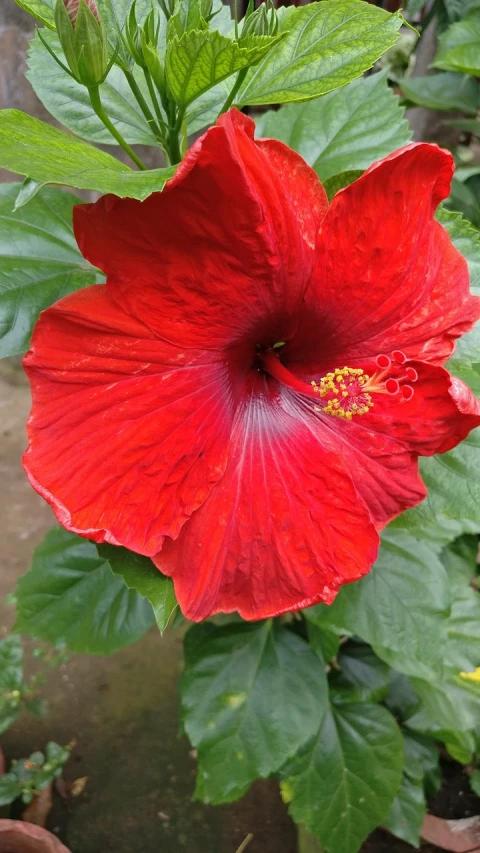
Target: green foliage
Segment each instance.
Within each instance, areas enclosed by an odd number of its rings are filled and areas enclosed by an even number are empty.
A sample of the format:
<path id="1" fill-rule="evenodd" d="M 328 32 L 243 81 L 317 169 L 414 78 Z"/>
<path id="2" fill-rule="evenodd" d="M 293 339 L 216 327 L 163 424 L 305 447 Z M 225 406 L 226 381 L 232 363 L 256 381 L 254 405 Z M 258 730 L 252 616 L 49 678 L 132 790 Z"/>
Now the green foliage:
<path id="1" fill-rule="evenodd" d="M 207 20 L 210 16 L 212 5 L 211 0 L 176 0 L 173 13 L 168 22 L 167 33 L 167 41 L 182 37 L 184 33 L 189 31 L 208 30 L 208 22 Z"/>
<path id="2" fill-rule="evenodd" d="M 433 64 L 437 68 L 456 71 L 475 76 L 480 76 L 480 10 L 473 11 L 462 20 L 452 24 L 439 38 L 439 49 Z"/>
<path id="3" fill-rule="evenodd" d="M 136 591 L 151 603 L 158 628 L 162 634 L 167 626 L 171 616 L 178 605 L 176 599 L 172 580 L 161 573 L 149 558 L 132 552 L 125 548 L 105 544 L 101 544 L 96 547 L 100 557 L 107 560 L 113 572 L 122 577 L 127 587 Z"/>
<path id="4" fill-rule="evenodd" d="M 25 11 L 42 23 L 48 28 L 55 29 L 55 24 L 53 8 L 53 4 L 44 0 L 15 0 L 16 4 Z"/>
<path id="5" fill-rule="evenodd" d="M 420 832 L 426 811 L 425 788 L 432 776 L 439 773 L 439 754 L 434 740 L 402 727 L 404 754 L 404 763 L 402 783 L 399 791 L 393 802 L 384 824 L 393 834 L 417 848 L 420 844 Z"/>
<path id="6" fill-rule="evenodd" d="M 231 801 L 241 796 L 256 778 L 264 778 L 276 771 L 316 732 L 326 711 L 327 689 L 323 665 L 305 642 L 289 630 L 270 620 L 262 623 L 231 623 L 221 628 L 207 623 L 191 628 L 186 637 L 186 664 L 181 686 L 181 700 L 185 730 L 194 746 L 198 748 L 199 766 L 195 796 L 207 802 L 218 803 Z"/>
<path id="7" fill-rule="evenodd" d="M 453 451 L 420 460 L 420 471 L 428 491 L 428 496 L 419 506 L 401 515 L 391 526 L 396 529 L 401 528 L 419 536 L 431 536 L 446 543 L 462 533 L 472 533 L 480 530 L 480 473 L 478 463 L 480 444 L 480 430 L 476 429 Z"/>
<path id="8" fill-rule="evenodd" d="M 175 167 L 142 171 L 134 171 L 108 154 L 37 119 L 15 110 L 2 110 L 0 114 L 0 165 L 10 171 L 29 176 L 38 183 L 64 184 L 75 188 L 97 190 L 104 193 L 113 193 L 121 197 L 146 198 L 153 192 L 161 190 L 166 182 L 174 173 Z"/>
<path id="9" fill-rule="evenodd" d="M 200 30 L 189 30 L 179 38 L 177 37 L 168 42 L 166 57 L 166 73 L 169 89 L 178 105 L 184 107 L 229 76 L 238 71 L 254 64 L 264 57 L 281 38 L 272 36 L 251 36 L 240 41 L 234 41 L 216 31 Z"/>
<path id="10" fill-rule="evenodd" d="M 329 203 L 337 193 L 342 189 L 348 186 L 356 180 L 363 174 L 363 170 L 351 170 L 349 171 L 342 172 L 327 179 L 324 183 L 324 187 Z"/>
<path id="11" fill-rule="evenodd" d="M 16 630 L 49 642 L 62 641 L 69 650 L 94 654 L 108 654 L 139 639 L 155 623 L 151 605 L 134 590 L 128 588 L 121 578 L 113 574 L 107 561 L 99 557 L 94 544 L 62 529 L 53 529 L 34 553 L 32 568 L 18 582 L 16 593 L 17 611 Z"/>
<path id="12" fill-rule="evenodd" d="M 80 254 L 72 232 L 72 208 L 80 199 L 73 195 L 56 189 L 45 189 L 32 200 L 26 208 L 14 212 L 13 207 L 21 185 L 17 183 L 0 184 L 0 357 L 23 353 L 28 347 L 32 330 L 40 312 L 61 297 L 82 287 L 94 283 L 97 278 L 97 272 Z"/>
<path id="13" fill-rule="evenodd" d="M 7 730 L 17 717 L 21 709 L 23 688 L 24 688 L 23 671 L 23 647 L 19 635 L 11 634 L 0 640 L 0 734 Z"/>
<path id="14" fill-rule="evenodd" d="M 363 170 L 374 162 L 409 142 L 411 135 L 398 99 L 388 86 L 386 71 L 356 81 L 317 100 L 306 104 L 294 104 L 282 107 L 278 112 L 268 112 L 257 120 L 257 135 L 277 138 L 296 150 L 315 170 L 322 181 L 356 170 Z"/>
<path id="15" fill-rule="evenodd" d="M 372 66 L 385 50 L 395 43 L 402 21 L 400 14 L 392 15 L 361 0 L 329 0 L 328 3 L 314 3 L 296 8 L 291 8 L 279 18 L 279 33 L 288 33 L 247 76 L 236 98 L 236 103 L 240 105 L 257 105 L 309 100 L 325 94 L 350 82 Z"/>
<path id="16" fill-rule="evenodd" d="M 460 110 L 471 115 L 476 115 L 479 93 L 478 82 L 472 77 L 453 72 L 443 72 L 425 76 L 402 78 L 400 86 L 406 99 L 414 104 L 422 106 L 432 110 Z"/>
<path id="17" fill-rule="evenodd" d="M 400 789 L 391 806 L 383 825 L 393 834 L 415 847 L 420 847 L 420 832 L 426 812 L 426 801 L 422 782 L 413 780 L 404 772 Z"/>
<path id="18" fill-rule="evenodd" d="M 116 142 L 92 109 L 87 89 L 61 69 L 46 49 L 37 33 L 29 44 L 27 77 L 35 92 L 46 108 L 57 120 L 74 133 L 90 141 L 115 146 Z M 132 93 L 125 76 L 120 68 L 113 66 L 106 80 L 100 87 L 102 103 L 111 121 L 126 141 L 130 144 L 156 145 L 156 141 Z M 42 33 L 42 37 L 61 60 L 63 56 L 59 40 L 55 33 Z M 144 84 L 139 75 L 137 82 L 148 101 L 148 93 L 144 91 Z"/>
<path id="19" fill-rule="evenodd" d="M 454 672 L 473 670 L 480 665 L 480 594 L 476 585 L 477 556 L 478 546 L 477 537 L 465 537 L 444 550 L 442 557 L 448 571 L 452 600 L 452 606 L 448 624 L 448 640 L 446 656 L 446 665 Z M 471 585 L 475 580 L 475 586 Z"/>
<path id="20" fill-rule="evenodd" d="M 414 678 L 410 680 L 419 700 L 418 704 L 406 721 L 409 727 L 421 731 L 435 734 L 442 740 L 442 732 L 467 732 L 477 727 L 480 713 L 480 696 L 474 690 L 470 690 L 466 681 L 459 677 L 453 677 L 435 681 Z"/>
<path id="21" fill-rule="evenodd" d="M 21 759 L 13 761 L 9 772 L 0 777 L 0 806 L 8 804 L 21 796 L 23 803 L 28 803 L 57 777 L 61 774 L 64 766 L 70 756 L 70 747 L 63 747 L 53 742 L 49 742 L 46 747 L 46 754 L 36 751 L 30 755 L 28 759 Z"/>
<path id="22" fill-rule="evenodd" d="M 304 611 L 306 618 L 320 626 L 324 625 L 342 634 L 354 634 L 373 646 L 378 655 L 401 672 L 422 674 L 443 671 L 443 656 L 447 638 L 446 623 L 450 607 L 450 595 L 447 574 L 433 548 L 409 535 L 388 532 L 384 536 L 378 560 L 368 575 L 356 583 L 343 586 L 332 606 L 319 605 Z"/>
<path id="23" fill-rule="evenodd" d="M 304 824 L 318 839 L 325 853 L 356 853 L 369 832 L 386 819 L 393 799 L 399 790 L 402 779 L 403 754 L 401 733 L 393 717 L 386 709 L 374 704 L 362 703 L 334 703 L 323 719 L 314 738 L 282 770 L 281 790 L 292 817 L 298 823 Z"/>
<path id="24" fill-rule="evenodd" d="M 390 669 L 388 665 L 377 657 L 369 645 L 357 640 L 351 640 L 341 646 L 337 659 L 337 665 L 340 671 L 333 670 L 329 681 L 331 694 L 338 697 L 343 701 L 359 702 L 364 701 L 379 702 L 383 700 L 387 694 L 389 685 Z"/>
<path id="25" fill-rule="evenodd" d="M 472 774 L 470 778 L 470 786 L 472 790 L 476 795 L 480 797 L 480 770 L 476 769 Z"/>

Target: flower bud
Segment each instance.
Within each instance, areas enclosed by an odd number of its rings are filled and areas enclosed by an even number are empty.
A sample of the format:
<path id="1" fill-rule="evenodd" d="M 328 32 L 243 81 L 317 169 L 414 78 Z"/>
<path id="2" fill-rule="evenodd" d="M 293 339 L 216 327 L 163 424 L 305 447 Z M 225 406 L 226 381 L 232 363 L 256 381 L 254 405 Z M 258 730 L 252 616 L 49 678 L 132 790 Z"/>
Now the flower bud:
<path id="1" fill-rule="evenodd" d="M 104 27 L 99 14 L 95 0 L 57 0 L 55 10 L 55 18 L 57 33 L 69 67 L 72 75 L 77 81 L 89 88 L 97 86 L 105 79 L 109 69 L 109 52 L 108 43 Z"/>
<path id="2" fill-rule="evenodd" d="M 80 4 L 80 0 L 64 0 L 64 4 L 66 8 L 73 27 L 75 26 Z M 95 0 L 85 0 L 86 4 L 93 14 L 98 21 L 100 20 L 98 9 Z"/>
<path id="3" fill-rule="evenodd" d="M 278 31 L 278 21 L 277 14 L 272 2 L 265 0 L 256 11 L 251 11 L 245 18 L 241 36 L 242 39 L 252 35 L 261 36 L 275 36 Z"/>

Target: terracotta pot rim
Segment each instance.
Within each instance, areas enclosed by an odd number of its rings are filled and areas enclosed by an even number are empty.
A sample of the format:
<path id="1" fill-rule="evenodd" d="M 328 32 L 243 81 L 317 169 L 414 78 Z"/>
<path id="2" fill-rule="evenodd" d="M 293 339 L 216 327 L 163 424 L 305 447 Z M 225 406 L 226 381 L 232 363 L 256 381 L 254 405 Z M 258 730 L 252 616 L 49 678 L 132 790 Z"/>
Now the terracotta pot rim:
<path id="1" fill-rule="evenodd" d="M 420 835 L 422 839 L 452 853 L 480 853 L 480 815 L 455 820 L 442 818 L 432 815 L 426 814 Z"/>
<path id="2" fill-rule="evenodd" d="M 47 830 L 34 824 L 18 820 L 4 819 L 0 819 L 0 850 L 9 850 L 1 845 L 5 843 L 22 843 L 24 846 L 29 839 L 39 853 L 71 853 L 71 851 L 54 835 Z M 18 847 L 19 853 L 22 853 L 22 848 Z M 32 853 L 35 850 L 32 845 Z"/>

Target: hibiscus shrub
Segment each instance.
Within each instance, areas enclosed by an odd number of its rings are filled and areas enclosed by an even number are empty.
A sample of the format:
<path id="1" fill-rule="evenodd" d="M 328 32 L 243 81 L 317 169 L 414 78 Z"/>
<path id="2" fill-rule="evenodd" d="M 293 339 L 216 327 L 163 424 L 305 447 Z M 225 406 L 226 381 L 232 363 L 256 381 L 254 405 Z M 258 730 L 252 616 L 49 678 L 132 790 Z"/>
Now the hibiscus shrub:
<path id="1" fill-rule="evenodd" d="M 293 819 L 306 827 L 328 853 L 355 853 L 378 824 L 417 846 L 428 796 L 440 785 L 438 743 L 464 764 L 475 766 L 480 752 L 480 601 L 477 582 L 477 535 L 480 531 L 479 423 L 480 337 L 474 326 L 480 312 L 480 237 L 473 224 L 451 209 L 455 157 L 433 144 L 412 143 L 403 108 L 389 84 L 391 65 L 376 62 L 396 42 L 404 19 L 360 0 L 326 0 L 288 9 L 249 5 L 244 20 L 232 20 L 228 7 L 204 0 L 16 0 L 42 23 L 30 44 L 28 76 L 38 96 L 65 131 L 12 109 L 0 112 L 0 164 L 26 181 L 1 185 L 0 300 L 0 355 L 22 354 L 33 397 L 24 467 L 32 486 L 50 505 L 60 525 L 46 536 L 16 590 L 17 630 L 76 652 L 108 654 L 139 638 L 156 623 L 160 631 L 188 620 L 181 694 L 184 729 L 199 754 L 195 797 L 213 804 L 240 798 L 255 779 L 276 775 Z M 438 65 L 449 77 L 430 84 L 442 92 L 458 72 L 467 71 L 478 102 L 477 71 L 458 66 L 458 21 L 442 37 Z M 137 144 L 163 152 L 163 168 L 145 168 Z M 48 184 L 61 184 L 102 194 L 91 205 Z M 122 146 L 121 160 L 90 143 Z M 467 21 L 478 27 L 480 12 L 472 3 Z"/>

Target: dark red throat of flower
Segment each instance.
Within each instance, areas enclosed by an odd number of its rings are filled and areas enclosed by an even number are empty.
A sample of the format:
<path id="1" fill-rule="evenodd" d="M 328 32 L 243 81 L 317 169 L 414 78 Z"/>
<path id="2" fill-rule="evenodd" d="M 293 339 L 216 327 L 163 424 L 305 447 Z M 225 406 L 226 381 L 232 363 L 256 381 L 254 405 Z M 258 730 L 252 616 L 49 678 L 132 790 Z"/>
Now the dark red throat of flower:
<path id="1" fill-rule="evenodd" d="M 391 357 L 381 354 L 376 359 L 376 369 L 371 377 L 361 368 L 344 367 L 335 369 L 319 379 L 307 383 L 298 378 L 285 367 L 273 349 L 269 349 L 258 354 L 259 359 L 265 372 L 286 386 L 297 392 L 316 400 L 315 410 L 350 421 L 354 415 L 367 414 L 374 405 L 375 394 L 386 394 L 395 398 L 400 402 L 406 402 L 412 399 L 414 392 L 412 385 L 418 378 L 417 370 L 406 364 L 407 358 L 402 351 L 394 351 Z"/>

